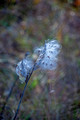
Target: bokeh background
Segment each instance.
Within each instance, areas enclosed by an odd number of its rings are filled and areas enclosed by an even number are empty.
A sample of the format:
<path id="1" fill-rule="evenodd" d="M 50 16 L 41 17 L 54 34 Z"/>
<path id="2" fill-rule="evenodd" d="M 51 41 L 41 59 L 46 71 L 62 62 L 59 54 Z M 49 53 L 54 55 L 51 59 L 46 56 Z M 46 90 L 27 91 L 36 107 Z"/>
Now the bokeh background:
<path id="1" fill-rule="evenodd" d="M 37 45 L 38 46 L 43 45 L 45 40 L 50 39 L 57 39 L 60 43 L 62 46 L 61 52 L 59 56 L 58 66 L 56 70 L 54 71 L 42 71 L 38 70 L 34 72 L 30 80 L 29 81 L 25 94 L 22 101 L 17 119 L 18 120 L 80 120 L 80 0 L 0 0 L 0 112 L 2 109 L 2 107 L 10 91 L 11 87 L 16 80 L 15 85 L 12 93 L 7 104 L 4 112 L 4 116 L 5 120 L 11 120 L 17 108 L 18 103 L 20 99 L 21 94 L 25 84 L 21 84 L 15 72 L 16 64 L 22 59 L 23 59 L 26 52 L 30 51 L 31 54 Z"/>

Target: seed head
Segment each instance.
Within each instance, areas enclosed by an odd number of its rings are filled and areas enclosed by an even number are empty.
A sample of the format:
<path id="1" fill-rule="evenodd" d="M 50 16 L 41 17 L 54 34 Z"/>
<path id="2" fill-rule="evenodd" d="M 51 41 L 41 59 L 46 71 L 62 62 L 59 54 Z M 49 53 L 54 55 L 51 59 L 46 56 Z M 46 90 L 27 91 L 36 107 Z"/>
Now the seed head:
<path id="1" fill-rule="evenodd" d="M 29 75 L 33 66 L 33 61 L 30 59 L 26 57 L 27 58 L 25 58 L 18 63 L 16 68 L 16 72 L 19 77 L 22 83 L 23 82 L 26 80 L 26 76 Z"/>
<path id="2" fill-rule="evenodd" d="M 56 40 L 52 40 L 52 41 L 45 42 L 45 45 L 39 48 L 36 48 L 34 51 L 34 53 L 36 53 L 38 57 L 35 63 L 33 61 L 35 60 L 33 60 L 26 55 L 25 58 L 18 63 L 16 68 L 16 72 L 19 77 L 21 81 L 21 82 L 25 82 L 26 78 L 31 72 L 32 68 L 33 70 L 33 71 L 39 68 L 45 70 L 52 70 L 56 69 L 57 65 L 58 57 L 58 55 L 60 51 L 61 46 L 60 45 Z"/>
<path id="3" fill-rule="evenodd" d="M 34 52 L 37 54 L 38 54 L 39 58 L 38 56 L 37 65 L 38 66 L 42 69 L 45 70 L 53 70 L 57 67 L 58 55 L 60 51 L 61 46 L 60 45 L 56 40 L 51 40 L 53 41 L 46 42 L 44 46 L 36 49 L 35 50 Z"/>

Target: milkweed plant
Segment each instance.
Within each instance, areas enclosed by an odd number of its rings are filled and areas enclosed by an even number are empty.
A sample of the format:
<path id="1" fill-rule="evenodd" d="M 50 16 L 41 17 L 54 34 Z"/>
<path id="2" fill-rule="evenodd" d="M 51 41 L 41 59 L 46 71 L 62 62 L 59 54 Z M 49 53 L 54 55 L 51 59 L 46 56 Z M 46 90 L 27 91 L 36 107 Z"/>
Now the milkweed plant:
<path id="1" fill-rule="evenodd" d="M 23 91 L 22 94 L 22 95 L 19 102 L 18 107 L 16 111 L 15 115 L 13 119 L 14 120 L 16 119 L 20 106 L 25 90 L 28 82 L 33 72 L 38 69 L 45 70 L 55 70 L 57 67 L 58 56 L 60 52 L 61 48 L 61 47 L 60 43 L 56 40 L 52 40 L 54 39 L 50 40 L 45 41 L 45 42 L 44 46 L 38 47 L 40 48 L 35 48 L 34 51 L 33 55 L 34 54 L 36 54 L 37 57 L 35 61 L 34 59 L 30 57 L 31 56 L 27 54 L 26 56 L 25 54 L 25 58 L 20 61 L 17 65 L 16 70 L 16 74 L 18 75 L 21 82 L 22 83 L 26 82 L 25 83 L 25 86 Z"/>

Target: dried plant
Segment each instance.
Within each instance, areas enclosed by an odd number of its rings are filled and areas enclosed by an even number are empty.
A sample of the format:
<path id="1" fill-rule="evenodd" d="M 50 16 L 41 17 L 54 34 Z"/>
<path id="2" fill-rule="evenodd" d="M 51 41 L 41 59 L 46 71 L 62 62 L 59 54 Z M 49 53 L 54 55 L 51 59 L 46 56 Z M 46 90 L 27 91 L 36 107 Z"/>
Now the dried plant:
<path id="1" fill-rule="evenodd" d="M 45 45 L 39 48 L 37 48 L 34 50 L 34 54 L 38 55 L 37 56 L 37 57 L 36 61 L 35 61 L 27 55 L 28 56 L 24 56 L 26 57 L 18 63 L 16 68 L 16 72 L 19 77 L 19 78 L 22 84 L 23 83 L 25 82 L 25 86 L 21 96 L 21 98 L 19 102 L 18 107 L 16 111 L 15 115 L 13 119 L 14 120 L 16 119 L 20 106 L 21 102 L 22 102 L 22 98 L 23 98 L 26 87 L 29 80 L 33 72 L 34 71 L 38 69 L 47 70 L 55 70 L 57 66 L 58 57 L 59 51 L 60 53 L 61 46 L 58 42 L 57 40 L 53 40 L 49 41 L 49 40 L 45 42 Z"/>

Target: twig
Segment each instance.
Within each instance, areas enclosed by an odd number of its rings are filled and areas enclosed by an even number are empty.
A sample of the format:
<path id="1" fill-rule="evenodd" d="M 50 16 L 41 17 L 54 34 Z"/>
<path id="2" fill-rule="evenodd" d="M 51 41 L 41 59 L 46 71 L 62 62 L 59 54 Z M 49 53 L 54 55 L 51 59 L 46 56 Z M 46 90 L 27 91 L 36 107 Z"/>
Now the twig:
<path id="1" fill-rule="evenodd" d="M 3 114 L 5 110 L 6 105 L 12 93 L 14 87 L 16 83 L 17 79 L 16 79 L 13 84 L 8 95 L 4 104 L 2 108 L 2 110 L 0 114 L 0 116 L 3 116 Z"/>
<path id="2" fill-rule="evenodd" d="M 25 78 L 27 79 L 25 81 L 26 83 L 23 90 L 19 103 L 14 117 L 13 120 L 15 120 L 19 111 L 20 105 L 22 101 L 26 88 L 29 80 L 35 68 L 35 65 L 37 64 L 34 64 L 33 68 L 29 76 Z"/>

